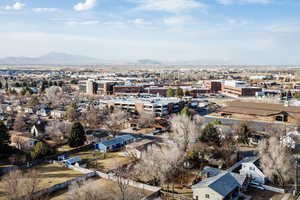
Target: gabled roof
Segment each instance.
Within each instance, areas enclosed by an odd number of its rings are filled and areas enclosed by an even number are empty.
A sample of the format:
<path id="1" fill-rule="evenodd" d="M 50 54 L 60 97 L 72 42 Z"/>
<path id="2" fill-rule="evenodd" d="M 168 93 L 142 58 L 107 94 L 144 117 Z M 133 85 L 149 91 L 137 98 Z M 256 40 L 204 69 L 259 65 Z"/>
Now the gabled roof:
<path id="1" fill-rule="evenodd" d="M 257 161 L 258 159 L 259 161 L 259 157 L 257 156 L 252 156 L 250 157 L 246 157 L 233 165 L 233 166 L 228 169 L 229 172 L 231 172 L 238 168 L 244 163 L 253 163 Z"/>
<path id="2" fill-rule="evenodd" d="M 73 164 L 77 162 L 80 162 L 81 160 L 81 158 L 79 157 L 72 157 L 74 158 L 70 158 L 64 161 L 68 164 Z"/>
<path id="3" fill-rule="evenodd" d="M 125 141 L 132 140 L 134 140 L 136 138 L 131 135 L 127 134 L 126 135 L 122 135 L 117 138 L 120 138 Z"/>
<path id="4" fill-rule="evenodd" d="M 241 175 L 230 172 L 223 172 L 215 176 L 211 177 L 203 180 L 198 183 L 197 184 L 192 186 L 192 189 L 203 188 L 209 187 L 210 188 L 221 195 L 221 196 L 225 197 L 234 190 L 238 187 L 242 187 L 243 184 L 246 178 L 245 176 L 241 176 Z"/>
<path id="5" fill-rule="evenodd" d="M 112 139 L 100 142 L 100 144 L 102 144 L 106 146 L 112 146 L 118 144 L 122 144 L 123 142 L 124 141 L 120 138 L 114 138 Z"/>
<path id="6" fill-rule="evenodd" d="M 131 135 L 127 134 L 128 135 L 122 135 L 112 139 L 100 142 L 100 144 L 102 144 L 106 146 L 112 146 L 118 144 L 122 144 L 127 141 L 133 140 L 136 138 Z"/>
<path id="7" fill-rule="evenodd" d="M 216 176 L 222 173 L 226 172 L 226 171 L 216 168 L 212 167 L 208 167 L 206 168 L 199 173 L 199 175 L 209 174 L 208 175 L 209 177 Z"/>

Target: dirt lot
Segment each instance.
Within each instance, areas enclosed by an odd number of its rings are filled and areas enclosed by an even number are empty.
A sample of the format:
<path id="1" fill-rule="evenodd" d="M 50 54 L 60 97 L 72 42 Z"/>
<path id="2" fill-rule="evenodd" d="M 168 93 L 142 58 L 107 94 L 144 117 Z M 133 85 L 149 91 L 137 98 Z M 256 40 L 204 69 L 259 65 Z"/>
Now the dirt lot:
<path id="1" fill-rule="evenodd" d="M 95 180 L 87 182 L 87 184 L 89 184 L 94 187 L 96 187 L 98 191 L 103 191 L 105 195 L 106 194 L 109 194 L 108 200 L 110 200 L 119 199 L 115 197 L 120 197 L 121 195 L 117 184 L 116 183 L 109 180 L 103 179 L 97 179 L 99 180 Z M 128 193 L 132 194 L 137 195 L 140 197 L 144 197 L 149 195 L 153 192 L 145 190 L 132 187 L 129 187 L 128 189 Z M 67 191 L 64 193 L 57 194 L 57 196 L 52 197 L 51 200 L 63 200 L 67 199 L 68 195 Z"/>

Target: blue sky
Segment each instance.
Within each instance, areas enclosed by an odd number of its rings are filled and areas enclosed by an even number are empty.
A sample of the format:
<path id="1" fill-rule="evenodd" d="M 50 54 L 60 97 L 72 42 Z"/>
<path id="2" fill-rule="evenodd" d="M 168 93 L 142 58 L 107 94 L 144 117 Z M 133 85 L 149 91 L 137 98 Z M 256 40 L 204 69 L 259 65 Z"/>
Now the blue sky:
<path id="1" fill-rule="evenodd" d="M 300 0 L 294 0 L 0 0 L 0 57 L 13 56 L 39 56 L 52 51 L 91 56 L 99 59 L 130 60 L 147 58 L 165 61 L 172 61 L 195 60 L 210 64 L 212 63 L 219 64 L 300 64 L 300 53 Z"/>

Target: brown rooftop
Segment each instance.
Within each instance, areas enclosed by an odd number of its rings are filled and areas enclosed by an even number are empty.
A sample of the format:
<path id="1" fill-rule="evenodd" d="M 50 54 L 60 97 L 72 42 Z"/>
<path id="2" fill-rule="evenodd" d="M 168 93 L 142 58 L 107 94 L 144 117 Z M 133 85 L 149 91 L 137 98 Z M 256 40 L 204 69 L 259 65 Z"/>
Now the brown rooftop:
<path id="1" fill-rule="evenodd" d="M 278 114 L 282 112 L 286 112 L 292 114 L 300 114 L 300 107 L 292 106 L 285 106 L 277 104 L 271 104 L 259 103 L 247 102 L 234 101 L 226 103 L 226 105 L 222 111 L 225 112 L 229 112 L 246 114 L 261 115 L 267 116 L 268 115 L 273 115 Z"/>

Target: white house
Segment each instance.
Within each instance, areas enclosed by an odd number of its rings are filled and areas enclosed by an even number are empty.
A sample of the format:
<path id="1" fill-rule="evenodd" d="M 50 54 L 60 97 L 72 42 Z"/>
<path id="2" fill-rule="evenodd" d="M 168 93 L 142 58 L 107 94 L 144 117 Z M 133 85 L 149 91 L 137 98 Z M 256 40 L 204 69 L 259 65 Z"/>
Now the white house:
<path id="1" fill-rule="evenodd" d="M 243 160 L 239 162 L 241 164 L 241 168 L 239 172 L 241 176 L 242 175 L 247 176 L 251 178 L 252 182 L 258 183 L 261 184 L 265 184 L 265 180 L 266 178 L 262 171 L 259 167 L 259 157 L 254 156 L 252 157 L 247 157 L 243 159 Z"/>
<path id="2" fill-rule="evenodd" d="M 198 183 L 192 186 L 193 194 L 193 199 L 198 200 L 231 200 L 238 199 L 240 195 L 240 192 L 243 191 L 244 186 L 246 182 L 246 177 L 235 173 L 225 171 L 211 177 L 206 178 L 202 180 Z"/>
<path id="3" fill-rule="evenodd" d="M 66 112 L 65 111 L 57 110 L 52 110 L 50 113 L 51 117 L 58 119 L 62 119 L 64 117 Z"/>

